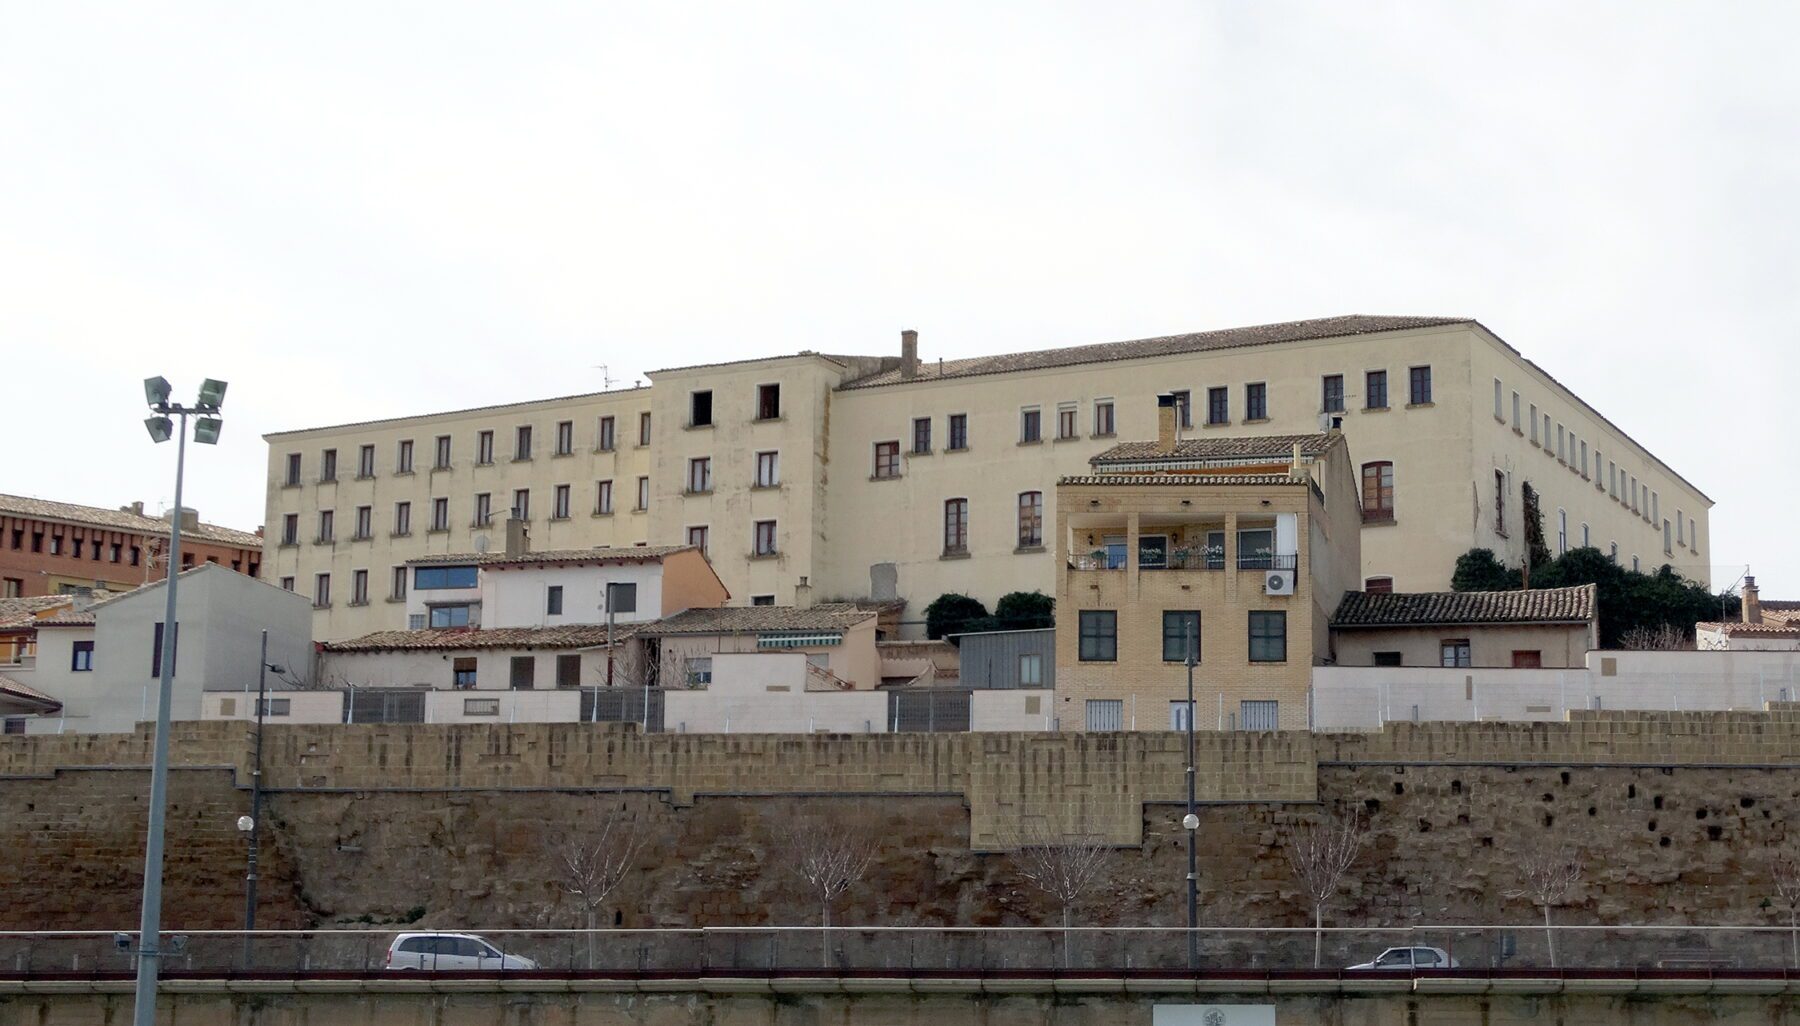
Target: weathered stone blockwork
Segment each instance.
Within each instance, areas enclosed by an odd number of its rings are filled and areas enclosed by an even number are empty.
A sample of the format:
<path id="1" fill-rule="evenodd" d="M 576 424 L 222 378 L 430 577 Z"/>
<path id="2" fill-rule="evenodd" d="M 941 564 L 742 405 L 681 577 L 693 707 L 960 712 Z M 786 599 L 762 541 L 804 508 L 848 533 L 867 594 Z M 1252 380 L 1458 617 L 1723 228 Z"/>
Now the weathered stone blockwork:
<path id="1" fill-rule="evenodd" d="M 1086 923 L 1175 924 L 1181 920 L 1183 745 L 1179 735 L 912 735 L 876 737 L 637 736 L 570 726 L 512 727 L 307 727 L 270 730 L 262 917 L 267 926 L 419 919 L 429 925 L 524 927 L 572 924 L 554 877 L 555 846 L 586 819 L 620 808 L 649 843 L 613 910 L 622 926 L 795 924 L 818 915 L 785 872 L 776 837 L 802 813 L 871 819 L 882 841 L 877 867 L 838 904 L 840 923 L 1019 925 L 1053 918 L 1045 899 L 1022 884 L 1005 849 L 1032 833 L 1102 833 L 1120 847 L 1106 881 L 1077 911 Z M 1283 825 L 1325 803 L 1363 809 L 1371 837 L 1328 921 L 1347 926 L 1530 921 L 1533 911 L 1516 897 L 1518 852 L 1551 843 L 1585 851 L 1589 870 L 1560 922 L 1773 923 L 1764 853 L 1800 819 L 1800 715 L 1785 707 L 1770 714 L 1589 715 L 1567 724 L 1399 725 L 1380 735 L 1204 735 L 1201 755 L 1203 916 L 1215 925 L 1299 925 L 1307 921 L 1280 846 Z M 0 740 L 0 895 L 0 929 L 115 928 L 136 920 L 148 739 L 63 736 Z M 247 740 L 238 724 L 181 724 L 171 794 L 169 922 L 173 928 L 234 927 L 240 915 L 244 850 L 232 822 L 248 808 Z"/>

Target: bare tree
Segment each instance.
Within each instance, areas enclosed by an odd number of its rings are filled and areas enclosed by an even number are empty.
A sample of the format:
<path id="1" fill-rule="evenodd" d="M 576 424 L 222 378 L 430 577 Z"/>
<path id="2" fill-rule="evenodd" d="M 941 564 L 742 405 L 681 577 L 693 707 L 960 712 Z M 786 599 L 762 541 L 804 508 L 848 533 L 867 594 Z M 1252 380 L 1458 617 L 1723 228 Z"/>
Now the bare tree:
<path id="1" fill-rule="evenodd" d="M 1654 626 L 1636 626 L 1623 631 L 1619 638 L 1619 648 L 1629 650 L 1651 650 L 1656 651 L 1687 650 L 1693 648 L 1693 638 L 1684 630 L 1674 624 L 1664 623 Z"/>
<path id="2" fill-rule="evenodd" d="M 820 903 L 822 956 L 826 965 L 830 965 L 831 904 L 864 876 L 876 856 L 876 833 L 865 819 L 808 815 L 792 819 L 779 831 L 777 851 L 788 869 Z"/>
<path id="3" fill-rule="evenodd" d="M 1790 926 L 1793 964 L 1800 968 L 1800 853 L 1791 839 L 1781 847 L 1769 853 L 1767 857 L 1768 870 L 1778 901 L 1787 908 Z"/>
<path id="4" fill-rule="evenodd" d="M 1336 893 L 1344 874 L 1359 855 L 1365 839 L 1365 825 L 1356 811 L 1339 809 L 1316 820 L 1290 825 L 1285 832 L 1284 845 L 1292 870 L 1311 901 L 1314 917 L 1315 936 L 1314 967 L 1322 965 L 1323 913 L 1326 905 Z"/>
<path id="5" fill-rule="evenodd" d="M 1542 909 L 1547 947 L 1551 968 L 1557 967 L 1557 957 L 1554 932 L 1551 919 L 1551 908 L 1566 903 L 1571 891 L 1584 872 L 1580 853 L 1568 847 L 1538 847 L 1522 850 L 1516 854 L 1522 887 L 1508 892 L 1508 897 L 1525 897 Z"/>
<path id="6" fill-rule="evenodd" d="M 1113 850 L 1100 837 L 1093 835 L 1071 835 L 1053 838 L 1040 834 L 1021 847 L 1014 857 L 1018 875 L 1036 888 L 1058 901 L 1061 909 L 1065 966 L 1071 965 L 1072 953 L 1070 939 L 1072 908 L 1106 873 L 1112 861 Z"/>
<path id="7" fill-rule="evenodd" d="M 626 816 L 623 809 L 613 808 L 598 817 L 573 824 L 552 843 L 555 849 L 554 857 L 560 885 L 581 915 L 586 934 L 588 967 L 594 968 L 595 934 L 600 911 L 633 869 L 638 855 L 645 844 L 645 833 Z"/>

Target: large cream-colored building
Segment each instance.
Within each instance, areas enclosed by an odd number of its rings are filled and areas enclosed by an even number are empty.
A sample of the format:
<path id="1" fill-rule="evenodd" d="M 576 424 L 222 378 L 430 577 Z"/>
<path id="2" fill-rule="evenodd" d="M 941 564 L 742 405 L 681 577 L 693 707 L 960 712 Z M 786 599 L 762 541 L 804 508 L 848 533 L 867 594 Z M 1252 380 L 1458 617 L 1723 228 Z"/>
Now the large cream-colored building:
<path id="1" fill-rule="evenodd" d="M 1415 591 L 1445 589 L 1457 554 L 1484 545 L 1516 564 L 1524 551 L 1520 494 L 1527 482 L 1538 492 L 1551 551 L 1588 543 L 1648 569 L 1668 561 L 1704 584 L 1710 499 L 1477 321 L 1451 318 L 1351 316 L 961 360 L 921 360 L 911 331 L 895 357 L 837 356 L 811 352 L 653 372 L 650 387 L 479 409 L 271 434 L 264 575 L 315 598 L 318 637 L 345 638 L 390 625 L 389 582 L 409 558 L 503 544 L 501 525 L 515 501 L 524 501 L 534 547 L 702 544 L 737 604 L 902 596 L 913 618 L 940 592 L 963 591 L 991 604 L 1009 590 L 1052 590 L 1056 575 L 1043 528 L 1055 522 L 1054 485 L 1120 438 L 1155 436 L 1155 394 L 1172 391 L 1183 397 L 1183 437 L 1315 433 L 1341 415 L 1364 503 L 1361 576 L 1368 587 Z"/>

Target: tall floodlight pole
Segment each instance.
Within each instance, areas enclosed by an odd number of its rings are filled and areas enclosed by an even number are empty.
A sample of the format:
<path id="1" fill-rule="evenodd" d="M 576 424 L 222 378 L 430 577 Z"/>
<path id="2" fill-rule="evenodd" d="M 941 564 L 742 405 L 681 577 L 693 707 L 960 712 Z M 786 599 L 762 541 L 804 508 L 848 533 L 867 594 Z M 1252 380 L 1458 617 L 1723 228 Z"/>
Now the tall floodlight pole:
<path id="1" fill-rule="evenodd" d="M 159 687 L 152 770 L 134 1009 L 134 1026 L 154 1026 L 160 950 L 160 920 L 172 681 L 175 670 L 178 638 L 177 598 L 183 507 L 183 481 L 188 417 L 196 415 L 195 442 L 216 445 L 222 424 L 218 415 L 227 386 L 225 382 L 206 378 L 192 408 L 170 403 L 171 385 L 161 376 L 145 380 L 145 399 L 155 414 L 144 422 L 154 442 L 161 443 L 173 436 L 178 442 L 174 509 L 171 521 Z"/>
<path id="2" fill-rule="evenodd" d="M 1192 970 L 1198 968 L 1197 919 L 1197 863 L 1196 836 L 1199 823 L 1196 808 L 1196 782 L 1194 718 L 1195 709 L 1194 690 L 1194 672 L 1197 661 L 1198 646 L 1197 629 L 1190 625 L 1185 656 L 1187 676 L 1186 734 L 1187 764 L 1186 770 L 1187 806 L 1183 824 L 1187 832 L 1187 946 L 1188 968 Z"/>

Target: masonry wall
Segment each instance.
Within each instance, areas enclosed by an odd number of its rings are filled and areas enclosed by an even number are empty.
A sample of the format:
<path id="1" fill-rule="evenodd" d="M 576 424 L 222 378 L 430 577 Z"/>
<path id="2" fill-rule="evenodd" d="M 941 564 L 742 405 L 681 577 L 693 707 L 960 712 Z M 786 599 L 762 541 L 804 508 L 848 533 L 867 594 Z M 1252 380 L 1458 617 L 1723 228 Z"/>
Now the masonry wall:
<path id="1" fill-rule="evenodd" d="M 270 923 L 418 922 L 428 926 L 536 927 L 569 922 L 553 871 L 556 849 L 608 814 L 622 815 L 648 842 L 613 911 L 628 926 L 802 924 L 817 914 L 786 869 L 792 828 L 823 821 L 863 824 L 880 840 L 877 865 L 837 906 L 837 921 L 898 924 L 1033 924 L 1054 918 L 1048 902 L 1020 879 L 1008 849 L 1030 837 L 1097 832 L 1117 845 L 1105 882 L 1077 905 L 1078 923 L 1178 924 L 1186 833 L 1180 829 L 1183 739 L 1178 735 L 638 736 L 589 726 L 288 727 L 269 730 L 265 916 Z M 1774 923 L 1767 855 L 1800 819 L 1800 711 L 1767 714 L 1585 715 L 1566 723 L 1391 726 L 1380 734 L 1203 737 L 1199 755 L 1204 921 L 1221 925 L 1303 925 L 1308 919 L 1281 847 L 1287 825 L 1324 807 L 1359 809 L 1369 825 L 1367 845 L 1326 918 L 1334 926 L 1530 922 L 1538 914 L 1516 897 L 1520 853 L 1554 843 L 1580 851 L 1587 868 L 1560 923 Z M 0 847 L 25 856 L 0 861 L 0 929 L 112 928 L 134 920 L 146 776 L 146 763 L 147 735 L 6 738 L 0 745 Z M 248 733 L 241 724 L 177 724 L 171 810 L 168 923 L 174 928 L 231 927 L 239 913 L 244 853 L 232 823 L 246 808 Z"/>

